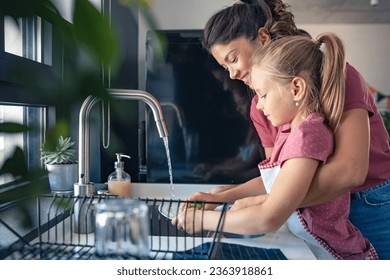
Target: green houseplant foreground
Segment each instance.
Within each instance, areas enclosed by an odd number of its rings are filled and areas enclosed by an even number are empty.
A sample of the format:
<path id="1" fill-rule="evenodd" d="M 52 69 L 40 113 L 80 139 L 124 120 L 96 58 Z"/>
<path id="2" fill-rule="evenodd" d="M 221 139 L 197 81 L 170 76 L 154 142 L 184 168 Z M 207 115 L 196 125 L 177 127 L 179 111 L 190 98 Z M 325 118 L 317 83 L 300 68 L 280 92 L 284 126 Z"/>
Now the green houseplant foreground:
<path id="1" fill-rule="evenodd" d="M 74 0 L 72 23 L 63 18 L 51 0 L 0 0 L 0 16 L 9 16 L 16 21 L 20 18 L 39 17 L 53 26 L 53 34 L 57 40 L 55 50 L 62 53 L 63 66 L 58 69 L 53 67 L 50 79 L 33 72 L 28 72 L 20 65 L 11 65 L 18 80 L 34 81 L 34 98 L 40 100 L 41 96 L 45 100 L 50 99 L 52 105 L 56 107 L 56 124 L 45 131 L 46 145 L 53 147 L 61 135 L 70 135 L 69 112 L 74 104 L 81 103 L 87 96 L 92 94 L 104 100 L 110 99 L 101 76 L 107 77 L 109 73 L 112 78 L 117 74 L 122 55 L 119 45 L 119 39 L 107 15 L 103 14 L 87 0 Z M 13 153 L 8 157 L 0 168 L 0 174 L 11 174 L 15 179 L 18 187 L 12 187 L 1 190 L 0 204 L 16 201 L 23 197 L 30 197 L 34 199 L 46 190 L 43 182 L 47 172 L 44 168 L 27 166 L 26 155 L 21 147 L 16 147 Z M 151 29 L 155 29 L 154 21 L 148 10 L 151 1 L 141 0 L 120 0 L 119 4 L 137 13 L 139 12 Z M 0 123 L 0 133 L 24 133 L 34 128 L 22 124 L 10 123 Z M 23 217 L 28 219 L 30 214 L 25 208 L 23 203 L 15 204 L 24 213 Z"/>

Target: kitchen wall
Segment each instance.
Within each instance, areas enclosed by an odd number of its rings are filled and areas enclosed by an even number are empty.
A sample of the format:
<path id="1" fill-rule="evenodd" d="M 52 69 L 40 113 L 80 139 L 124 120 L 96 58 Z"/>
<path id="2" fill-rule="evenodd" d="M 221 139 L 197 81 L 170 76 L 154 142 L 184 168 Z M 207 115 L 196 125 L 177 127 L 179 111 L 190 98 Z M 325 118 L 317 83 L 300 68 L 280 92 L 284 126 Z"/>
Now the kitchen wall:
<path id="1" fill-rule="evenodd" d="M 389 77 L 390 69 L 390 57 L 389 53 L 390 39 L 390 24 L 317 24 L 303 23 L 299 24 L 300 20 L 296 18 L 297 26 L 306 30 L 313 36 L 325 31 L 332 31 L 342 37 L 347 49 L 347 57 L 349 62 L 362 73 L 368 83 L 387 95 L 390 95 L 390 81 Z M 191 0 L 154 0 L 152 3 L 152 12 L 154 15 L 159 29 L 202 29 L 211 15 L 224 7 L 232 4 L 233 0 L 199 0 L 195 1 Z M 144 88 L 145 80 L 145 40 L 147 29 L 146 25 L 142 23 L 142 18 L 140 18 L 139 39 L 139 84 L 141 89 Z"/>
<path id="2" fill-rule="evenodd" d="M 347 59 L 364 77 L 368 83 L 380 91 L 390 96 L 390 81 L 389 77 L 390 71 L 390 53 L 389 49 L 390 43 L 390 24 L 328 24 L 324 25 L 314 24 L 302 24 L 298 27 L 305 29 L 307 31 L 314 37 L 322 32 L 331 31 L 339 35 L 342 39 L 346 46 Z"/>

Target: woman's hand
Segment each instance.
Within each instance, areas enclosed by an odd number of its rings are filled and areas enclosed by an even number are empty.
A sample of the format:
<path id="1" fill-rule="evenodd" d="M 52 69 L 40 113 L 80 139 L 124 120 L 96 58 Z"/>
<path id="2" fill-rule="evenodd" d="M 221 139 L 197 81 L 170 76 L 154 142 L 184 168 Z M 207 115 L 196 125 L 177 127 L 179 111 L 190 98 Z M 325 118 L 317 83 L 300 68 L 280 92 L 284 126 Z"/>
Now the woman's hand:
<path id="1" fill-rule="evenodd" d="M 206 202 L 202 204 L 205 211 L 206 210 L 213 210 L 219 205 L 216 203 L 206 203 L 209 202 L 222 202 L 218 200 L 218 195 L 207 192 L 198 192 L 188 197 L 186 200 L 189 201 L 200 202 L 198 203 Z M 184 210 L 187 204 L 185 203 L 183 203 L 182 211 L 183 210 Z"/>
<path id="2" fill-rule="evenodd" d="M 219 186 L 208 190 L 207 193 L 211 194 L 215 194 L 220 193 L 226 191 L 235 187 L 237 187 L 237 185 L 228 185 L 226 186 Z"/>

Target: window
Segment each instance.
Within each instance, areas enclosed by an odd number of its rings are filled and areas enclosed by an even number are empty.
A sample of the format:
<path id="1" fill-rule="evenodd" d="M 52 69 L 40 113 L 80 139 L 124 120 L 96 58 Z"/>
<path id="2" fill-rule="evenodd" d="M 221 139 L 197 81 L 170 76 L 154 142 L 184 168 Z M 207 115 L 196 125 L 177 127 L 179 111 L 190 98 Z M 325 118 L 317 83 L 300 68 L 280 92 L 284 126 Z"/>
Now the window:
<path id="1" fill-rule="evenodd" d="M 0 135 L 0 165 L 2 165 L 6 159 L 10 156 L 15 146 L 23 147 L 23 138 L 19 135 L 14 135 L 10 134 L 8 135 Z M 22 123 L 22 119 L 23 115 L 22 107 L 12 106 L 0 106 L 0 123 L 9 122 Z M 0 177 L 0 184 L 5 183 L 13 179 L 10 175 L 4 175 Z"/>
<path id="2" fill-rule="evenodd" d="M 14 151 L 17 146 L 23 149 L 29 168 L 36 167 L 41 165 L 39 149 L 43 140 L 44 132 L 46 124 L 48 108 L 44 100 L 34 97 L 34 93 L 30 86 L 31 81 L 22 81 L 12 74 L 13 65 L 17 64 L 18 66 L 30 71 L 46 73 L 51 71 L 52 57 L 52 38 L 51 34 L 52 30 L 49 24 L 36 17 L 19 19 L 18 21 L 6 16 L 0 19 L 0 105 L 0 123 L 11 122 L 27 125 L 35 129 L 22 133 L 0 133 L 0 167 L 4 162 Z M 11 182 L 16 179 L 9 175 L 0 176 L 0 186 L 4 185 Z"/>
<path id="3" fill-rule="evenodd" d="M 19 28 L 20 23 L 21 25 L 21 21 L 20 19 L 17 23 L 12 19 L 10 17 L 6 16 L 4 19 L 4 51 L 15 55 L 22 56 L 22 33 L 20 29 Z"/>
<path id="4" fill-rule="evenodd" d="M 29 59 L 37 62 L 46 64 L 51 65 L 51 60 L 49 55 L 44 59 L 43 54 L 42 41 L 44 38 L 43 34 L 42 21 L 39 17 L 37 17 L 26 19 L 20 19 L 16 22 L 15 20 L 10 17 L 6 16 L 4 19 L 4 51 L 8 53 Z M 50 42 L 46 39 L 45 51 L 49 51 L 48 50 L 51 46 Z"/>
<path id="5" fill-rule="evenodd" d="M 27 162 L 30 167 L 40 166 L 40 159 L 39 148 L 42 142 L 44 126 L 45 107 L 31 106 L 0 105 L 0 123 L 7 122 L 11 122 L 29 125 L 30 127 L 34 127 L 34 130 L 25 133 L 13 134 L 0 134 L 0 167 L 8 157 L 11 156 L 16 146 L 21 147 L 24 151 L 27 157 Z M 15 178 L 9 175 L 0 176 L 0 185 L 6 183 L 13 181 Z"/>

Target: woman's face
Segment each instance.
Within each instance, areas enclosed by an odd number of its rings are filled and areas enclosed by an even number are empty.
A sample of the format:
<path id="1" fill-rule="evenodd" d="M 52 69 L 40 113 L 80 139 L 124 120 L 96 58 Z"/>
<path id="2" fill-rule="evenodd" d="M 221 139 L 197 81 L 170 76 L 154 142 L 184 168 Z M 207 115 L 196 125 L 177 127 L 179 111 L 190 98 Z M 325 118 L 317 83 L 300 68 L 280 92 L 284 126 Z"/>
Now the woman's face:
<path id="1" fill-rule="evenodd" d="M 231 79 L 235 79 L 243 81 L 246 85 L 250 86 L 250 79 L 251 59 L 255 51 L 260 45 L 257 41 L 251 42 L 243 37 L 238 39 L 234 40 L 227 44 L 220 44 L 214 45 L 211 49 L 211 53 L 218 63 L 228 71 Z"/>

